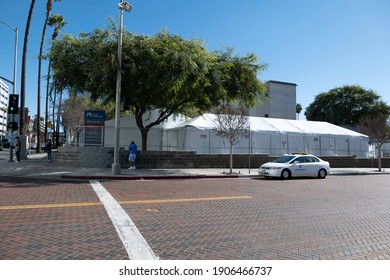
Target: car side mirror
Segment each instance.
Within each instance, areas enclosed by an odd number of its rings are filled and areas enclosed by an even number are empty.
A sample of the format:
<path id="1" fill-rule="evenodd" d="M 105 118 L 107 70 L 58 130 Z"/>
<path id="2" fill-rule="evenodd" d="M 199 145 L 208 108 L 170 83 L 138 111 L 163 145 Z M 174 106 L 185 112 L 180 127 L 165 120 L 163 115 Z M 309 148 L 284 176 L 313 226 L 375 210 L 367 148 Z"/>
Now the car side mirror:
<path id="1" fill-rule="evenodd" d="M 299 163 L 299 161 L 294 161 L 294 165 L 300 164 Z"/>

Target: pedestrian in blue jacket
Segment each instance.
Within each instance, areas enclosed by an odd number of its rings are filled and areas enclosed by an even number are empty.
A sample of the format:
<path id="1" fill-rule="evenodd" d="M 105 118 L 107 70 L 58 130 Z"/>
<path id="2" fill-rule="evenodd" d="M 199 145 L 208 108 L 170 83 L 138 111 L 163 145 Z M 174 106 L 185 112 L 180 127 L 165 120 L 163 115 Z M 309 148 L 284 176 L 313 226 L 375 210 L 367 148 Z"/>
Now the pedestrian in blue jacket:
<path id="1" fill-rule="evenodd" d="M 129 146 L 129 157 L 128 159 L 130 163 L 130 167 L 127 169 L 136 169 L 135 164 L 136 157 L 137 151 L 137 145 L 136 145 L 133 140 Z"/>

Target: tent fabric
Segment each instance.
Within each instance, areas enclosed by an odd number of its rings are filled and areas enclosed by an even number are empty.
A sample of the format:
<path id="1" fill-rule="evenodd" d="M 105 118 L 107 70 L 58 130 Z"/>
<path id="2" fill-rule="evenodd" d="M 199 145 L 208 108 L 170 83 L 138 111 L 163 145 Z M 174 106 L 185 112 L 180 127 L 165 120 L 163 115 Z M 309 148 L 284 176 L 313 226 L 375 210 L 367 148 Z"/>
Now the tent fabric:
<path id="1" fill-rule="evenodd" d="M 327 122 L 326 122 L 295 120 L 271 118 L 249 117 L 250 131 L 285 133 L 310 134 L 344 135 L 359 137 L 367 137 L 367 136 L 354 131 L 337 126 Z M 191 126 L 200 129 L 215 129 L 216 114 L 204 114 L 188 121 L 174 125 L 170 125 L 169 129 L 187 126 Z"/>
<path id="2" fill-rule="evenodd" d="M 353 155 L 363 157 L 368 156 L 368 137 L 355 131 L 350 130 L 325 122 L 281 119 L 271 118 L 249 117 L 250 131 L 250 135 L 245 136 L 239 143 L 234 146 L 234 153 L 262 153 L 277 156 L 287 153 L 296 152 L 306 152 L 318 155 Z M 194 150 L 200 153 L 228 153 L 230 145 L 227 140 L 216 135 L 215 128 L 216 114 L 205 114 L 184 122 L 172 124 L 168 124 L 164 127 L 163 144 L 170 149 L 185 150 Z"/>

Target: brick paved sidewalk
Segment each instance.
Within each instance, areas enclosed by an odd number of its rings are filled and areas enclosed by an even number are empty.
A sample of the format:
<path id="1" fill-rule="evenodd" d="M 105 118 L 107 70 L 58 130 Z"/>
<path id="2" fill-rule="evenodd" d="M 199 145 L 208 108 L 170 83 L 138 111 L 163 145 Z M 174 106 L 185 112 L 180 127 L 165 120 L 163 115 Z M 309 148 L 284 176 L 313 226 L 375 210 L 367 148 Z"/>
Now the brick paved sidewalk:
<path id="1" fill-rule="evenodd" d="M 375 185 L 371 176 L 345 177 L 334 176 L 324 180 L 299 179 L 290 181 L 247 179 L 190 181 L 172 181 L 167 184 L 140 181 L 130 184 L 126 182 L 104 182 L 105 186 L 117 200 L 138 199 L 170 199 L 191 197 L 246 196 L 251 197 L 238 199 L 167 203 L 160 202 L 138 205 L 128 204 L 122 205 L 131 216 L 145 238 L 161 259 L 221 259 L 230 260 L 270 259 L 285 260 L 328 259 L 332 260 L 351 259 L 383 259 L 390 260 L 390 217 L 387 210 L 390 209 L 390 190 L 388 186 L 388 176 L 375 176 Z"/>
<path id="2" fill-rule="evenodd" d="M 103 207 L 94 193 L 88 183 L 61 183 L 44 180 L 29 180 L 12 178 L 12 183 L 3 178 L 0 182 L 0 215 L 1 219 L 0 228 L 0 259 L 32 259 L 36 260 L 41 259 L 47 260 L 52 259 L 62 260 L 67 259 L 92 259 L 96 260 L 103 259 L 109 260 L 122 259 L 127 259 L 127 255 Z M 81 203 L 81 206 L 64 207 L 67 203 Z M 20 207 L 17 209 L 4 209 L 4 206 Z M 92 206 L 82 205 L 91 202 L 96 203 Z M 54 207 L 45 207 L 49 204 Z M 17 187 L 13 186 L 17 182 Z"/>

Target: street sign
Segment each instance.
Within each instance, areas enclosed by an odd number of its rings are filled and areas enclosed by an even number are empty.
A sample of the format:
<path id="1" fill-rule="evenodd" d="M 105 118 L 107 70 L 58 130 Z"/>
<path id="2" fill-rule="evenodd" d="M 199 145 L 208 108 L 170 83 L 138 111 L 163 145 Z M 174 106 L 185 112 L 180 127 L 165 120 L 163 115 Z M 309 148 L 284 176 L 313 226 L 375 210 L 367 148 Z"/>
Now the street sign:
<path id="1" fill-rule="evenodd" d="M 85 110 L 84 118 L 85 132 L 85 145 L 103 145 L 103 139 L 105 116 L 105 111 L 93 110 Z"/>
<path id="2" fill-rule="evenodd" d="M 84 117 L 84 125 L 87 126 L 104 126 L 105 118 L 105 111 L 95 110 L 85 110 Z"/>

